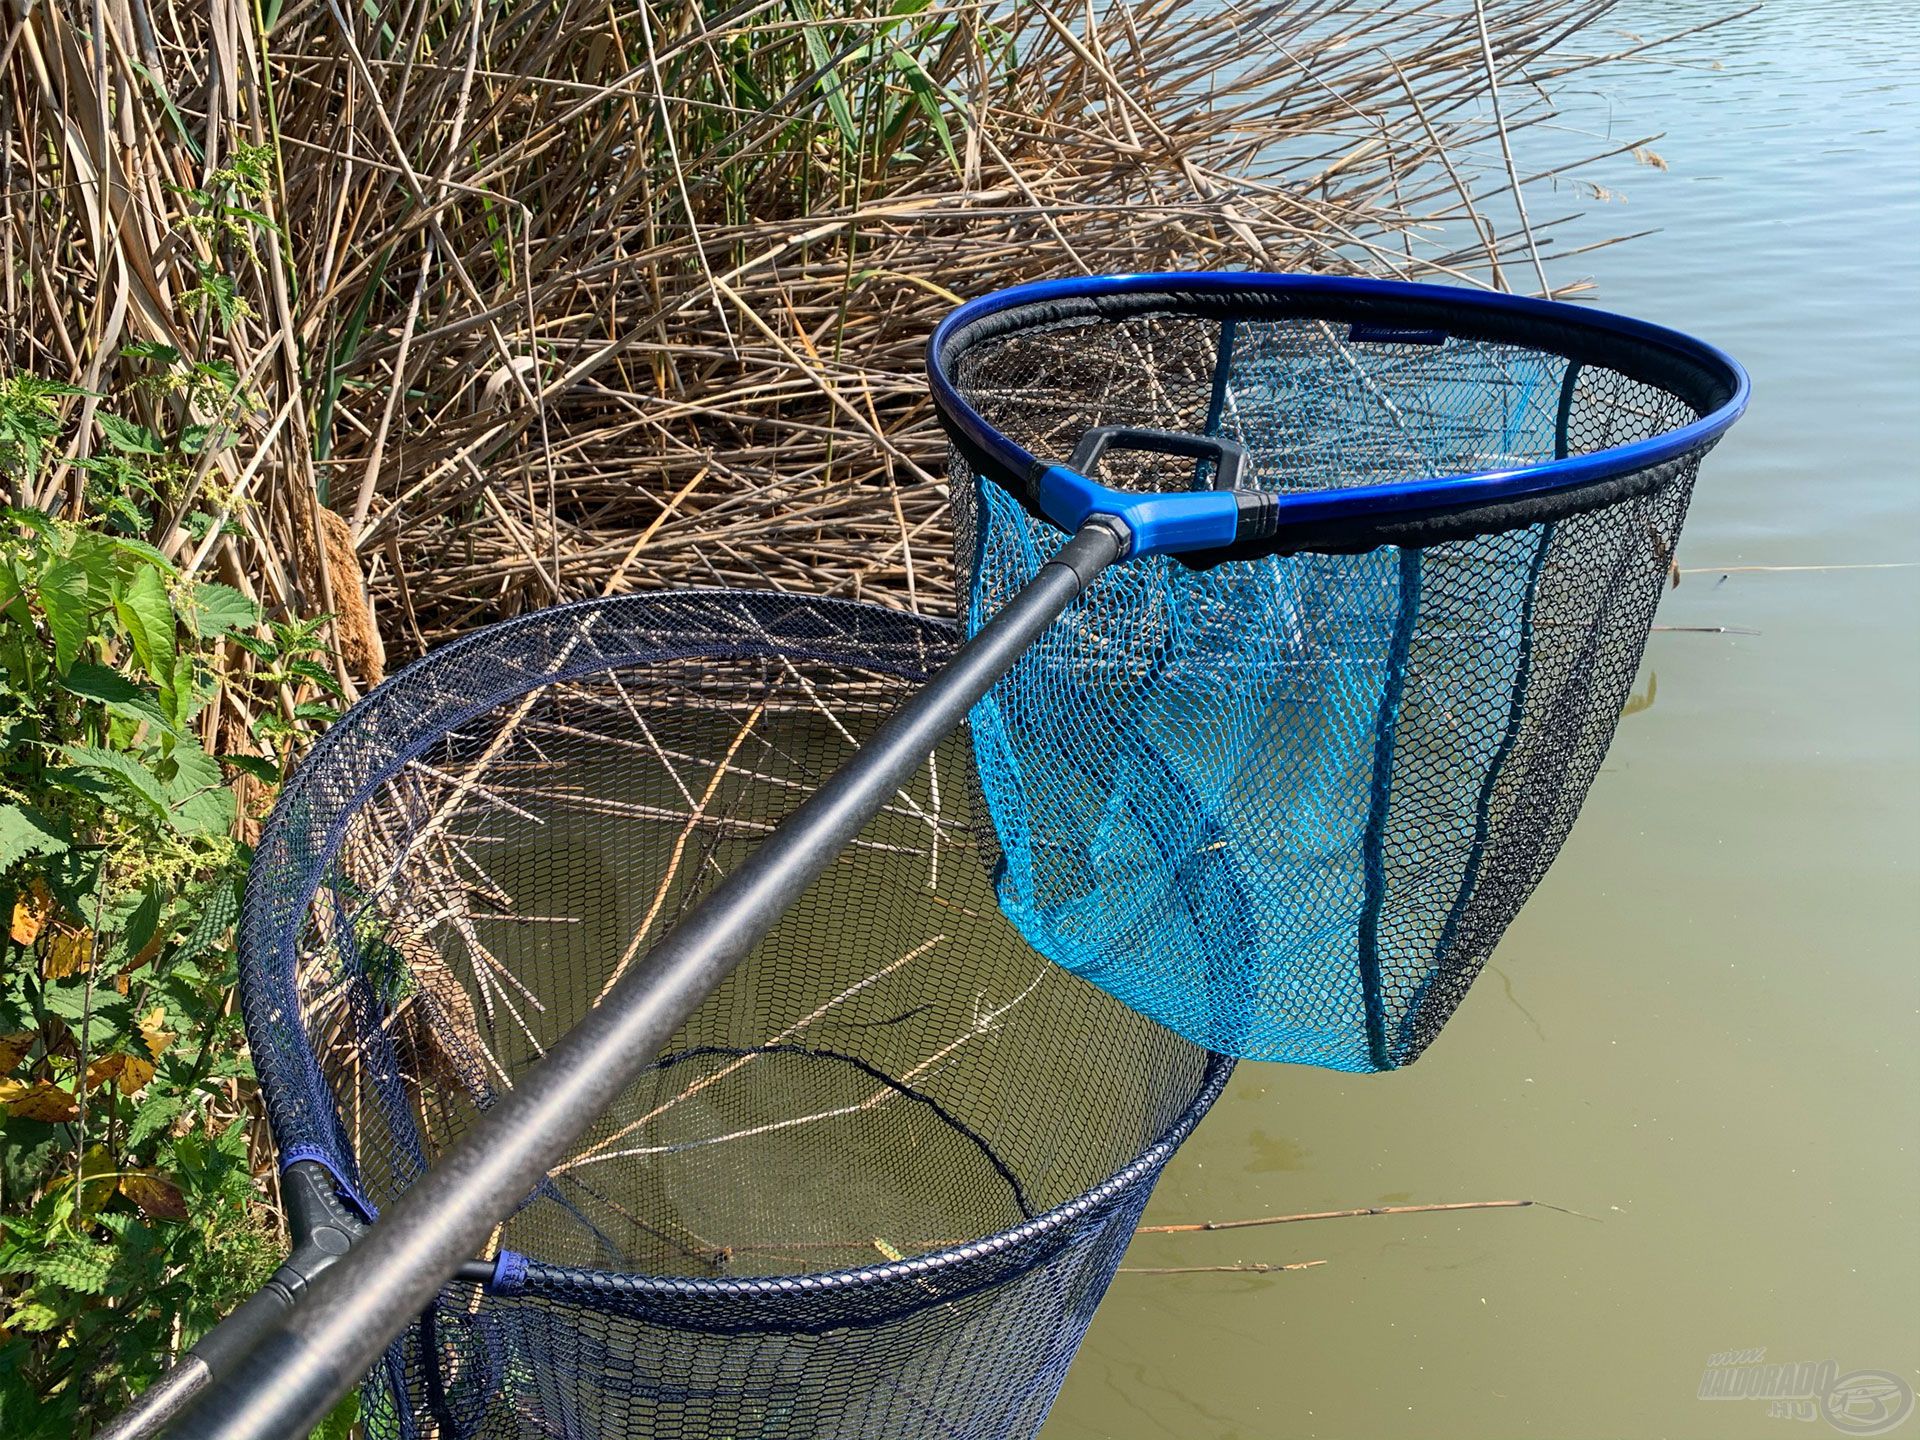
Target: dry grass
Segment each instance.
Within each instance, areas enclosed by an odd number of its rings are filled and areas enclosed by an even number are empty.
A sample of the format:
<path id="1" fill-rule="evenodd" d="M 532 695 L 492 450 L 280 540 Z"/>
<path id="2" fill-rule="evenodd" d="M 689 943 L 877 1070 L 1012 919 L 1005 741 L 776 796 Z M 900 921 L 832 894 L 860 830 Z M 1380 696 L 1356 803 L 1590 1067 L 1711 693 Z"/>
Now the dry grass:
<path id="1" fill-rule="evenodd" d="M 437 635 L 567 597 L 670 584 L 749 584 L 866 596 L 931 610 L 950 603 L 941 446 L 918 372 L 924 336 L 954 300 L 1035 275 L 1183 267 L 1368 270 L 1537 289 L 1549 278 L 1538 248 L 1559 217 L 1515 204 L 1532 182 L 1513 158 L 1528 127 L 1551 117 L 1550 83 L 1609 58 L 1584 49 L 1613 0 L 1352 0 L 1207 6 L 1153 0 L 1034 3 L 777 0 L 728 6 L 566 0 L 481 7 L 449 0 L 205 0 L 61 0 L 9 13 L 0 179 L 8 198 L 0 257 L 6 370 L 32 369 L 101 392 L 125 391 L 134 340 L 232 361 L 254 402 L 229 416 L 233 443 L 200 456 L 178 477 L 155 542 L 281 608 L 339 613 L 346 667 L 362 684 L 379 672 L 360 597 L 371 596 L 389 649 L 412 654 Z M 272 161 L 263 207 L 282 243 L 185 223 L 186 198 L 246 146 Z M 211 326 L 190 295 L 203 266 L 233 277 L 246 313 Z M 19 499 L 80 505 L 81 472 L 56 462 Z M 93 397 L 69 399 L 68 462 L 99 445 Z M 180 398 L 152 388 L 117 396 L 120 407 L 161 412 Z M 182 528 L 195 512 L 220 520 L 211 540 Z"/>

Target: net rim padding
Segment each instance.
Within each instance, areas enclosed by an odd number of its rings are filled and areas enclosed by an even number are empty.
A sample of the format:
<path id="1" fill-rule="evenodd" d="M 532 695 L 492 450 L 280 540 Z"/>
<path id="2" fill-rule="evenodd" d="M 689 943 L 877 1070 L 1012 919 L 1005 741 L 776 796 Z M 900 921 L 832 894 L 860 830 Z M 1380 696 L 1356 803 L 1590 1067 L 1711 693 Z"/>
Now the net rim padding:
<path id="1" fill-rule="evenodd" d="M 1744 368 L 1721 350 L 1686 334 L 1620 314 L 1508 293 L 1350 276 L 1239 272 L 1200 272 L 1083 277 L 1030 283 L 976 298 L 948 314 L 929 341 L 925 365 L 939 420 L 973 467 L 1032 508 L 1035 477 L 1065 456 L 1036 457 L 987 421 L 960 392 L 956 367 L 974 347 L 1015 334 L 1076 320 L 1159 316 L 1246 320 L 1320 319 L 1406 330 L 1442 329 L 1451 337 L 1528 346 L 1607 368 L 1675 395 L 1697 411 L 1696 421 L 1650 439 L 1511 470 L 1393 482 L 1370 487 L 1274 494 L 1285 518 L 1279 536 L 1208 553 L 1208 562 L 1275 553 L 1358 553 L 1387 545 L 1423 546 L 1548 523 L 1658 490 L 1714 444 L 1747 408 L 1751 385 Z"/>
<path id="2" fill-rule="evenodd" d="M 318 1160 L 370 1220 L 371 1207 L 356 1187 L 357 1163 L 339 1136 L 314 1129 L 313 1116 L 334 1116 L 333 1095 L 313 1048 L 294 981 L 300 927 L 353 818 L 377 788 L 453 729 L 542 687 L 629 666 L 686 659 L 750 658 L 771 653 L 913 679 L 923 678 L 959 644 L 956 623 L 852 600 L 716 587 L 579 600 L 487 626 L 413 661 L 371 691 L 317 741 L 280 794 L 262 830 L 245 891 L 239 927 L 242 1008 L 250 1038 L 276 1032 L 297 1037 L 297 1045 L 251 1045 L 282 1166 Z M 1197 1093 L 1163 1135 L 1124 1168 L 1074 1199 L 990 1237 L 900 1261 L 818 1274 L 706 1278 L 630 1275 L 503 1256 L 492 1289 L 503 1295 L 594 1301 L 698 1330 L 819 1330 L 877 1323 L 989 1287 L 1043 1262 L 1085 1222 L 1161 1167 L 1218 1096 L 1234 1069 L 1232 1059 L 1211 1054 Z M 709 624 L 700 642 L 603 650 L 585 643 L 555 667 L 528 670 L 515 646 L 541 634 L 574 641 L 598 615 L 617 616 L 625 627 L 683 625 L 691 612 Z M 854 1291 L 883 1313 L 862 1319 L 811 1317 L 793 1301 L 831 1302 Z M 424 713 L 414 697 L 421 679 L 471 679 L 459 702 Z M 892 630 L 895 648 L 849 649 L 862 625 Z M 950 1290 L 927 1292 L 928 1279 L 972 1266 L 991 1270 Z M 408 737 L 402 744 L 355 750 L 368 731 Z M 822 618 L 843 622 L 841 645 L 826 644 L 819 627 Z M 728 613 L 728 605 L 742 602 L 760 614 Z M 333 796 L 321 793 L 326 782 L 345 780 Z M 897 1293 L 897 1304 L 876 1306 L 881 1294 Z M 520 666 L 500 664 L 511 653 Z"/>

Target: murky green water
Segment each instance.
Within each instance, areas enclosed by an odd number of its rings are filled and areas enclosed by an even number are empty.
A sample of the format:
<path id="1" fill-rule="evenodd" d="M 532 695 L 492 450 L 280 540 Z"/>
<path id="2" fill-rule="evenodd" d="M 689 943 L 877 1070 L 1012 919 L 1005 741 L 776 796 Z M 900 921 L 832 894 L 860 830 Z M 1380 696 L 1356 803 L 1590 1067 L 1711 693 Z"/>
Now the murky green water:
<path id="1" fill-rule="evenodd" d="M 1592 1218 L 1541 1209 L 1341 1221 L 1139 1241 L 1131 1265 L 1327 1260 L 1304 1273 L 1118 1277 L 1045 1434 L 1048 1440 L 1157 1437 L 1787 1437 L 1838 1433 L 1824 1422 L 1771 1417 L 1765 1401 L 1696 1398 L 1711 1353 L 1764 1347 L 1768 1361 L 1836 1360 L 1839 1370 L 1886 1369 L 1920 1385 L 1920 755 L 1920 418 L 1920 29 L 1908 0 L 1775 0 L 1761 13 L 1691 45 L 1723 70 L 1634 64 L 1571 83 L 1569 122 L 1624 140 L 1661 129 L 1665 173 L 1623 159 L 1582 175 L 1625 194 L 1559 245 L 1657 225 L 1663 233 L 1553 268 L 1556 280 L 1593 273 L 1601 303 L 1706 335 L 1746 361 L 1757 384 L 1753 411 L 1708 463 L 1660 624 L 1736 631 L 1656 633 L 1631 713 L 1570 844 L 1447 1034 L 1411 1071 L 1368 1079 L 1251 1064 L 1166 1175 L 1149 1220 L 1221 1219 L 1391 1203 L 1533 1196 Z M 1616 23 L 1649 36 L 1720 13 L 1720 0 L 1632 0 Z M 1582 140 L 1535 133 L 1522 156 L 1544 166 Z M 1759 571 L 1754 566 L 1901 567 Z"/>

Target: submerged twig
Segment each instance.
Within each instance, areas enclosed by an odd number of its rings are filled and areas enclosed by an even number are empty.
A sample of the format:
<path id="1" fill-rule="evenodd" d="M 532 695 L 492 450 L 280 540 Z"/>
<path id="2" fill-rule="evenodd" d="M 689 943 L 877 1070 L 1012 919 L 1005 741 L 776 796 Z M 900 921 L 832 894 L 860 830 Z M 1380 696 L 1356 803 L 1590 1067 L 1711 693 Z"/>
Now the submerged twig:
<path id="1" fill-rule="evenodd" d="M 1312 1212 L 1237 1220 L 1173 1224 L 1143 1225 L 1137 1228 L 1136 1234 L 1165 1234 L 1219 1231 L 1332 1219 L 1537 1207 L 1592 1220 L 1599 1218 L 1561 1206 L 1531 1199 L 1501 1199 L 1495 1200 L 1365 1207 L 1322 1212 Z"/>
<path id="2" fill-rule="evenodd" d="M 1117 1274 L 1172 1275 L 1218 1273 L 1241 1273 L 1262 1274 L 1298 1271 L 1325 1266 L 1330 1262 L 1321 1259 L 1299 1262 L 1277 1263 L 1253 1263 L 1199 1266 L 1159 1267 L 1119 1266 Z"/>

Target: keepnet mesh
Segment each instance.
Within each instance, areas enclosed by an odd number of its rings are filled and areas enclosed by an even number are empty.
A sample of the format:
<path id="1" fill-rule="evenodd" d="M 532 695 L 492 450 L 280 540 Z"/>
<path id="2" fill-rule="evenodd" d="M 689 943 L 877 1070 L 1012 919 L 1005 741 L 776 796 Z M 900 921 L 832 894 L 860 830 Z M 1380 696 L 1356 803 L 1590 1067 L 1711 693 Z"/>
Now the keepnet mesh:
<path id="1" fill-rule="evenodd" d="M 1322 550 L 1237 559 L 1195 570 L 1168 556 L 1128 560 L 1105 573 L 972 714 L 976 775 L 1001 855 L 996 887 L 1002 909 L 1035 948 L 1198 1043 L 1225 1053 L 1366 1072 L 1409 1063 L 1432 1041 L 1563 843 L 1613 736 L 1671 563 L 1702 448 L 1583 493 L 1331 538 Z M 1514 469 L 1666 435 L 1725 399 L 1668 357 L 1637 356 L 1617 338 L 1595 352 L 1539 323 L 1522 339 L 1475 335 L 1469 318 L 1438 331 L 1431 309 L 1403 320 L 1376 306 L 1361 325 L 1294 300 L 1281 315 L 1219 303 L 1184 310 L 1177 296 L 1156 309 L 1015 312 L 941 361 L 956 390 L 996 431 L 1047 462 L 1063 463 L 1090 426 L 1123 425 L 1227 437 L 1250 452 L 1249 488 L 1298 492 Z M 951 457 L 967 627 L 977 630 L 1066 538 L 1015 497 L 1023 477 L 988 473 L 973 448 L 957 443 Z M 1207 483 L 1209 463 L 1113 450 L 1098 475 L 1115 488 L 1172 491 Z"/>
<path id="2" fill-rule="evenodd" d="M 861 1437 L 1026 1436 L 1038 1428 L 1166 1158 L 1223 1085 L 1229 1066 L 1034 954 L 999 914 L 967 818 L 964 748 L 956 741 L 925 766 L 500 1230 L 492 1286 L 455 1284 L 389 1352 L 363 1392 L 376 1436 Z M 402 1192 L 636 960 L 818 784 L 955 645 L 952 627 L 868 606 L 774 595 L 713 592 L 629 597 L 547 611 L 483 631 L 407 669 L 332 730 L 292 781 L 262 839 L 243 923 L 242 995 L 282 1162 L 319 1159 L 369 1216 Z"/>

